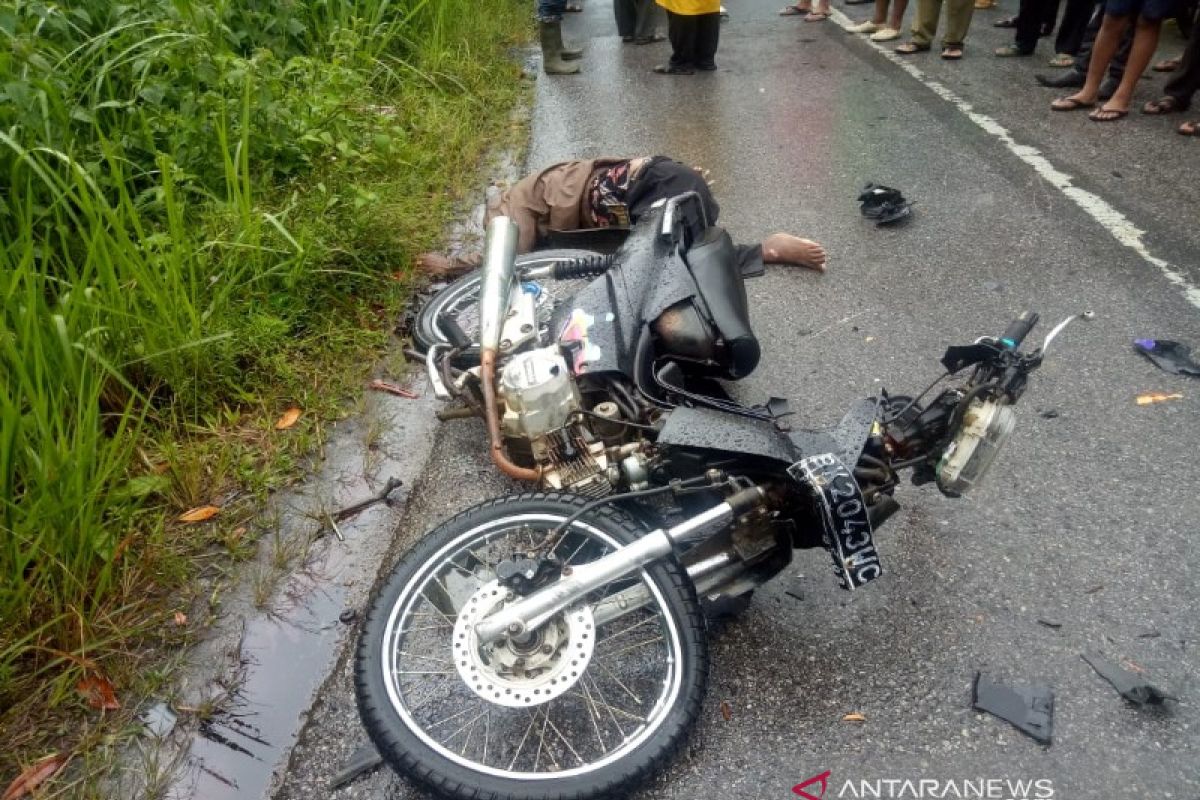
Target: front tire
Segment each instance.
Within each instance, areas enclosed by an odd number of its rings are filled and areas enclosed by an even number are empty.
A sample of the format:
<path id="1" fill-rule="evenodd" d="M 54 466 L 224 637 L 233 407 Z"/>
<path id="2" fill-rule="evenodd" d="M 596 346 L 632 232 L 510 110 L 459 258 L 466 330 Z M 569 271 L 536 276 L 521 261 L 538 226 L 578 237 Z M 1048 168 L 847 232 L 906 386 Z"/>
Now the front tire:
<path id="1" fill-rule="evenodd" d="M 377 750 L 395 770 L 442 796 L 475 800 L 575 800 L 622 795 L 674 756 L 698 715 L 707 682 L 708 658 L 704 619 L 689 578 L 673 559 L 663 559 L 600 591 L 607 595 L 639 585 L 650 591 L 650 604 L 596 628 L 581 675 L 551 700 L 517 708 L 482 699 L 491 695 L 486 679 L 483 693 L 462 680 L 468 658 L 479 657 L 480 674 L 496 668 L 491 685 L 498 692 L 512 681 L 539 681 L 537 667 L 505 673 L 505 665 L 521 642 L 454 649 L 454 619 L 494 585 L 494 562 L 546 548 L 570 565 L 589 562 L 644 535 L 645 529 L 628 515 L 610 506 L 591 511 L 553 541 L 549 533 L 587 501 L 572 495 L 532 493 L 486 501 L 431 530 L 401 561 L 370 604 L 356 652 L 355 683 L 360 715 Z M 544 626 L 545 640 L 528 659 L 558 660 L 554 647 L 566 647 L 565 658 L 571 658 L 584 627 L 568 629 L 565 621 L 551 637 L 554 621 Z M 560 616 L 578 615 L 579 605 Z"/>

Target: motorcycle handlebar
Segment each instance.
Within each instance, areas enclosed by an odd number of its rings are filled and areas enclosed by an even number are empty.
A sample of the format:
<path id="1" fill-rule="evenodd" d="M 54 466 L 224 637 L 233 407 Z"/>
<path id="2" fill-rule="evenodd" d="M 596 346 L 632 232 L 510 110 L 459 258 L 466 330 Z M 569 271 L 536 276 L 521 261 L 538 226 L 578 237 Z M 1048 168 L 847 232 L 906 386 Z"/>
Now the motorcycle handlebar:
<path id="1" fill-rule="evenodd" d="M 1000 339 L 1001 343 L 1010 350 L 1015 350 L 1019 348 L 1024 339 L 1036 325 L 1040 317 L 1036 312 L 1024 311 L 1008 325 Z"/>

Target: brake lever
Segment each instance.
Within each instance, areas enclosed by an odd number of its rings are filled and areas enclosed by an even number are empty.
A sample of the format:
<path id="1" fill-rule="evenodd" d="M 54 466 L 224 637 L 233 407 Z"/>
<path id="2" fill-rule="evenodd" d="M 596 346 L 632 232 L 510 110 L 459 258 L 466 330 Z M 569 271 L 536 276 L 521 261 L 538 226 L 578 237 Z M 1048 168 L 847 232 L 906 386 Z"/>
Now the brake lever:
<path id="1" fill-rule="evenodd" d="M 1094 311 L 1088 310 L 1069 316 L 1052 329 L 1047 335 L 1037 352 L 1039 356 L 1044 356 L 1049 345 L 1057 335 L 1071 323 L 1076 320 L 1091 321 L 1095 319 L 1096 315 Z"/>

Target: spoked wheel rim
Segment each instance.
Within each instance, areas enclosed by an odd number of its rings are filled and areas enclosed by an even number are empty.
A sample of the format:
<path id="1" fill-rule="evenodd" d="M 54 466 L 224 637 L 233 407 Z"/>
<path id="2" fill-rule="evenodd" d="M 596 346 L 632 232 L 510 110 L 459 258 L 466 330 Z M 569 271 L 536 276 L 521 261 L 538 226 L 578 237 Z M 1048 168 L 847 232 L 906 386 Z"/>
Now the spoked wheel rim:
<path id="1" fill-rule="evenodd" d="M 666 721 L 681 691 L 683 648 L 679 624 L 659 586 L 643 571 L 614 583 L 591 596 L 592 600 L 638 584 L 649 592 L 649 604 L 597 628 L 583 626 L 592 620 L 581 605 L 567 611 L 577 617 L 547 636 L 536 656 L 544 660 L 526 671 L 511 672 L 511 652 L 498 658 L 495 650 L 481 652 L 481 668 L 497 670 L 486 687 L 515 686 L 527 680 L 532 686 L 543 663 L 549 676 L 558 656 L 553 647 L 577 648 L 580 631 L 595 631 L 586 670 L 567 689 L 558 686 L 553 699 L 518 708 L 489 702 L 463 680 L 453 645 L 457 615 L 495 586 L 494 562 L 534 550 L 550 541 L 546 535 L 566 517 L 551 513 L 527 513 L 485 522 L 456 537 L 425 562 L 404 587 L 388 616 L 381 655 L 384 683 L 392 708 L 410 731 L 436 753 L 468 769 L 493 776 L 526 780 L 558 779 L 589 774 L 624 757 L 650 738 Z M 552 550 L 569 565 L 590 561 L 621 546 L 614 536 L 577 520 Z"/>

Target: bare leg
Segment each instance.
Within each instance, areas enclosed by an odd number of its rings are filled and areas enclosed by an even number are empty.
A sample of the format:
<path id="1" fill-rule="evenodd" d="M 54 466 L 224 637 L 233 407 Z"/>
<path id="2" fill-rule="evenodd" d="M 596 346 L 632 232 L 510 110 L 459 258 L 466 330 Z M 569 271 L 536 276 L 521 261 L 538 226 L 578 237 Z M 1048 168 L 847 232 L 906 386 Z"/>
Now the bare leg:
<path id="1" fill-rule="evenodd" d="M 826 266 L 826 254 L 822 246 L 813 241 L 784 233 L 776 233 L 767 237 L 762 243 L 763 260 L 768 263 L 784 263 L 793 264 L 824 273 Z"/>
<path id="2" fill-rule="evenodd" d="M 877 25 L 881 25 L 885 22 L 887 15 L 889 0 L 875 0 L 874 7 L 874 13 L 872 19 L 873 24 Z"/>
<path id="3" fill-rule="evenodd" d="M 908 5 L 909 0 L 893 0 L 891 7 L 891 12 L 887 27 L 896 30 L 902 30 L 902 21 Z"/>
<path id="4" fill-rule="evenodd" d="M 1094 104 L 1097 98 L 1098 91 L 1110 61 L 1118 48 L 1123 34 L 1130 21 L 1128 16 L 1117 17 L 1106 14 L 1095 40 L 1084 86 L 1075 94 L 1054 103 L 1066 101 L 1076 104 Z"/>
<path id="5" fill-rule="evenodd" d="M 1149 20 L 1139 16 L 1130 53 L 1122 80 L 1113 96 L 1092 116 L 1105 120 L 1114 118 L 1114 115 L 1104 113 L 1128 111 L 1132 95 L 1140 78 L 1150 61 L 1157 47 L 1161 25 L 1160 20 Z"/>

